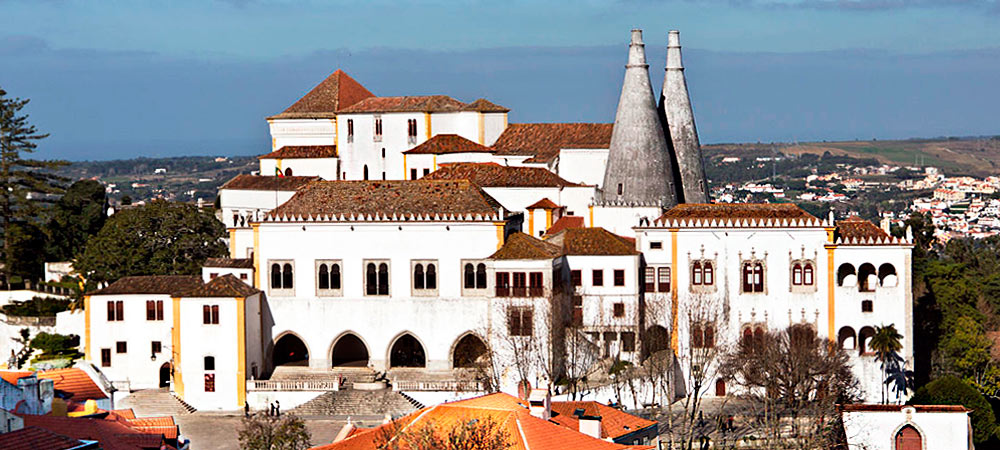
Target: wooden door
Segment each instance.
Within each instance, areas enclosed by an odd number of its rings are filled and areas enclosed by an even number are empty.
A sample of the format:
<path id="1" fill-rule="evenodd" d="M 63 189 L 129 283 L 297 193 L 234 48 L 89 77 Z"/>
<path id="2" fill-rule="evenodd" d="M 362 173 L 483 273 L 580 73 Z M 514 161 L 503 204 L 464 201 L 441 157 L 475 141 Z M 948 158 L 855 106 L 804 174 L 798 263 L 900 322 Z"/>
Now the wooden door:
<path id="1" fill-rule="evenodd" d="M 908 425 L 905 426 L 897 432 L 895 440 L 895 450 L 922 450 L 922 438 L 919 432 L 913 427 Z"/>

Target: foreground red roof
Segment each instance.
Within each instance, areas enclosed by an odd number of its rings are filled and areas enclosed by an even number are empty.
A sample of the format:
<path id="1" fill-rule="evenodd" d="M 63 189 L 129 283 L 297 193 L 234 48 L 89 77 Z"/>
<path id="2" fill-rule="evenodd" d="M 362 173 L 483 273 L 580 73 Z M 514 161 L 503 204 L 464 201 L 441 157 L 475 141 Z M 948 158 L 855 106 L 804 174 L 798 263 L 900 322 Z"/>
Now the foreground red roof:
<path id="1" fill-rule="evenodd" d="M 0 434 L 0 449 L 9 450 L 65 450 L 79 448 L 84 445 L 79 439 L 75 439 L 41 428 L 33 426 L 29 426 L 18 430 Z M 96 446 L 86 448 L 98 448 Z"/>
<path id="2" fill-rule="evenodd" d="M 84 370 L 77 368 L 69 368 L 65 369 L 57 369 L 40 372 L 38 374 L 38 379 L 53 379 L 54 387 L 57 391 L 62 391 L 72 396 L 68 398 L 76 402 L 83 402 L 91 399 L 98 400 L 108 398 L 107 394 L 102 390 Z"/>
<path id="3" fill-rule="evenodd" d="M 615 439 L 646 428 L 657 426 L 657 422 L 638 417 L 595 401 L 566 401 L 564 402 L 551 402 L 551 408 L 553 415 L 553 421 L 572 429 L 579 429 L 579 418 L 575 413 L 579 410 L 584 416 L 601 417 L 601 437 Z"/>
<path id="4" fill-rule="evenodd" d="M 584 219 L 582 216 L 561 216 L 545 233 L 546 236 L 552 235 L 568 228 L 585 228 Z"/>
<path id="5" fill-rule="evenodd" d="M 30 376 L 35 372 L 27 371 L 0 371 L 0 378 L 1 378 L 11 384 L 16 386 L 19 379 Z"/>
<path id="6" fill-rule="evenodd" d="M 22 415 L 26 427 L 33 426 L 41 428 L 76 439 L 85 440 L 95 440 L 99 442 L 104 450 L 131 450 L 144 449 L 173 448 L 167 446 L 165 437 L 161 434 L 140 431 L 112 416 L 103 419 L 93 418 L 77 418 L 50 416 L 28 415 Z"/>

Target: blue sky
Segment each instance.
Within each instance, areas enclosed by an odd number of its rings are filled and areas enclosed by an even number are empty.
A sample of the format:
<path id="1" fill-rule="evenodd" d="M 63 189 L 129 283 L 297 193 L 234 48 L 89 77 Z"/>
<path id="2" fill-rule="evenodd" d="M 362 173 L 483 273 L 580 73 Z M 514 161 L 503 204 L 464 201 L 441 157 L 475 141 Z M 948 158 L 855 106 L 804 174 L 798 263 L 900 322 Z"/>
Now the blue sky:
<path id="1" fill-rule="evenodd" d="M 894 138 L 947 135 L 1000 134 L 996 111 L 1000 101 L 1000 7 L 996 0 L 778 0 L 464 1 L 401 2 L 384 0 L 345 2 L 254 0 L 148 1 L 0 0 L 0 85 L 14 96 L 29 97 L 33 122 L 53 136 L 42 143 L 38 156 L 50 158 L 99 159 L 158 155 L 263 153 L 269 144 L 264 116 L 279 112 L 331 72 L 341 67 L 378 95 L 448 94 L 465 101 L 483 96 L 512 109 L 511 121 L 610 121 L 613 117 L 631 27 L 644 28 L 654 87 L 662 81 L 663 42 L 669 29 L 681 29 L 689 84 L 703 142 Z"/>

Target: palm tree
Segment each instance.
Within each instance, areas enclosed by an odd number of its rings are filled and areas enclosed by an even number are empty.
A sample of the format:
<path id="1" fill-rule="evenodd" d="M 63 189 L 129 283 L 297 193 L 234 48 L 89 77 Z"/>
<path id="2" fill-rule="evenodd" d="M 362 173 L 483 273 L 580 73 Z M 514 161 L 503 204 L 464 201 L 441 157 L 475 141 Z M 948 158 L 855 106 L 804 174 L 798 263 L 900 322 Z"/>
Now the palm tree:
<path id="1" fill-rule="evenodd" d="M 891 325 L 877 327 L 869 343 L 869 347 L 875 352 L 875 359 L 879 362 L 885 378 L 888 379 L 888 369 L 902 359 L 898 353 L 902 348 L 901 341 L 903 337 L 896 329 L 892 323 Z M 886 403 L 886 384 L 882 385 L 882 404 Z"/>

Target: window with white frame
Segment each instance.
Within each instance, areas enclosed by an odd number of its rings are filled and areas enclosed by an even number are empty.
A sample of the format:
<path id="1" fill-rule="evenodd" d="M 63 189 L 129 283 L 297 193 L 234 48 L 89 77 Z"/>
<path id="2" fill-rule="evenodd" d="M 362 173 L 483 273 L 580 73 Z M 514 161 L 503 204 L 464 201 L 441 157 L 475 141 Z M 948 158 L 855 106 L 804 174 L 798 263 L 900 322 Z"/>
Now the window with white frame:
<path id="1" fill-rule="evenodd" d="M 417 296 L 428 296 L 437 295 L 438 291 L 438 264 L 436 260 L 413 260 L 411 263 L 411 283 L 412 295 Z"/>
<path id="2" fill-rule="evenodd" d="M 389 260 L 367 260 L 363 262 L 364 272 L 365 295 L 372 296 L 386 296 L 390 294 L 390 286 L 389 282 L 390 272 Z"/>
<path id="3" fill-rule="evenodd" d="M 715 287 L 715 272 L 716 266 L 714 260 L 704 259 L 696 259 L 691 261 L 690 266 L 690 285 L 692 291 L 713 291 Z M 669 278 L 669 271 L 667 275 Z"/>
<path id="4" fill-rule="evenodd" d="M 483 291 L 487 288 L 487 270 L 485 262 L 476 260 L 464 260 L 462 263 L 462 287 L 464 295 L 483 295 Z"/>
<path id="5" fill-rule="evenodd" d="M 315 262 L 316 286 L 317 296 L 342 296 L 342 264 L 340 260 L 318 260 Z"/>
<path id="6" fill-rule="evenodd" d="M 294 295 L 294 261 L 288 260 L 272 260 L 268 262 L 269 272 L 269 278 L 270 294 L 278 296 L 289 296 Z"/>

